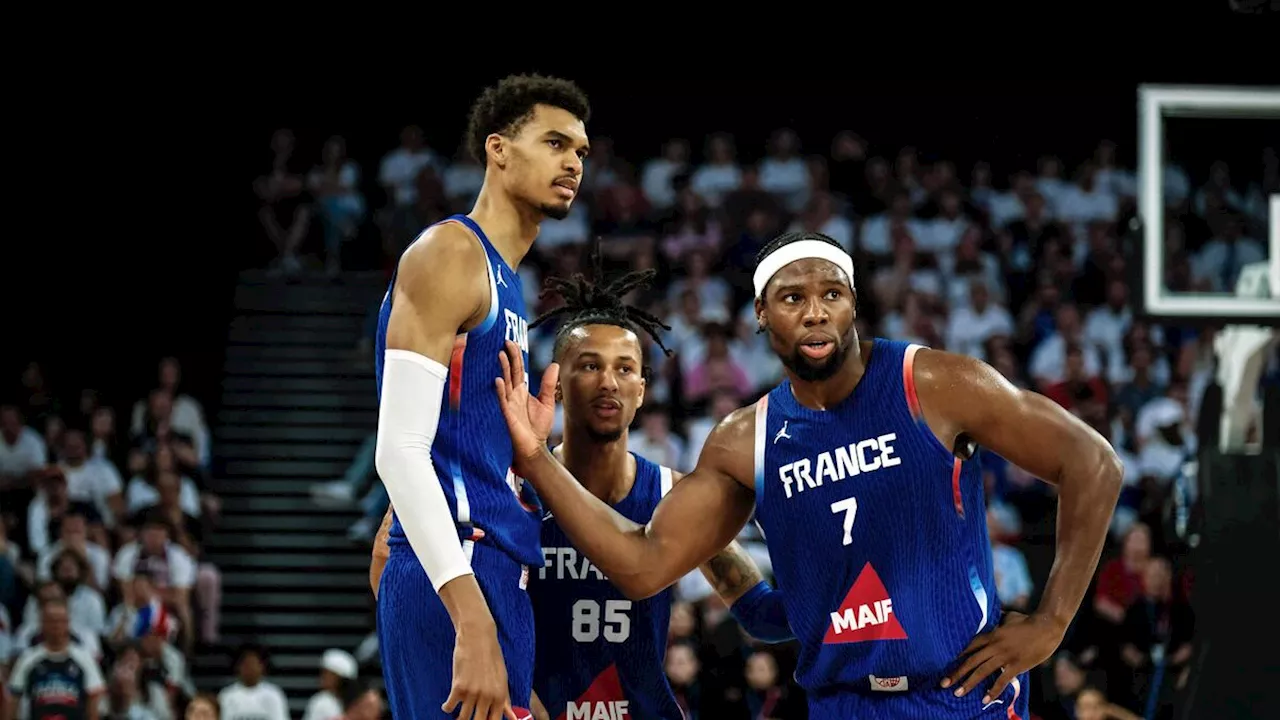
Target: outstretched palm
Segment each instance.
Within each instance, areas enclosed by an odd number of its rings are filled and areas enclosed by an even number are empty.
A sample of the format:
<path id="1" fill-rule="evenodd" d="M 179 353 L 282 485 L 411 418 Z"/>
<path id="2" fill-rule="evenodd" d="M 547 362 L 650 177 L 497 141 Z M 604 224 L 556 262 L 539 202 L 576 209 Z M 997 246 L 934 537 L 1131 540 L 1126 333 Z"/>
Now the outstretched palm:
<path id="1" fill-rule="evenodd" d="M 503 376 L 495 380 L 499 403 L 510 431 L 516 463 L 524 457 L 529 457 L 544 448 L 553 424 L 555 408 L 555 390 L 558 379 L 559 365 L 553 362 L 546 370 L 542 378 L 539 397 L 530 398 L 521 349 L 513 342 L 507 340 L 504 352 L 498 356 Z"/>

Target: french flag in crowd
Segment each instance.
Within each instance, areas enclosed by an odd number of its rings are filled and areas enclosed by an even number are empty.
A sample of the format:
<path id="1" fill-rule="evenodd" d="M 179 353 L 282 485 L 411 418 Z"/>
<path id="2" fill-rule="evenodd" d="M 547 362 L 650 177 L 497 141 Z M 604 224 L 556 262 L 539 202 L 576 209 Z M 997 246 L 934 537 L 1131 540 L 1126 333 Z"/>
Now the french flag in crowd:
<path id="1" fill-rule="evenodd" d="M 138 610 L 134 628 L 133 637 L 141 638 L 154 633 L 167 640 L 172 637 L 176 629 L 176 621 L 158 599 L 154 599 L 147 605 Z"/>

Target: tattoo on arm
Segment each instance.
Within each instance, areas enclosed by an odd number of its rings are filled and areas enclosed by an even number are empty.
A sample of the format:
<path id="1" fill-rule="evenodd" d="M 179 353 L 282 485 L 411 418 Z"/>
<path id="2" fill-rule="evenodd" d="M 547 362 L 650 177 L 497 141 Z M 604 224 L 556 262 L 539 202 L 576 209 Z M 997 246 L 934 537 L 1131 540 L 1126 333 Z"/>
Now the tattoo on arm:
<path id="1" fill-rule="evenodd" d="M 734 542 L 701 567 L 703 574 L 727 604 L 731 604 L 762 580 L 763 576 L 751 558 L 741 546 Z"/>

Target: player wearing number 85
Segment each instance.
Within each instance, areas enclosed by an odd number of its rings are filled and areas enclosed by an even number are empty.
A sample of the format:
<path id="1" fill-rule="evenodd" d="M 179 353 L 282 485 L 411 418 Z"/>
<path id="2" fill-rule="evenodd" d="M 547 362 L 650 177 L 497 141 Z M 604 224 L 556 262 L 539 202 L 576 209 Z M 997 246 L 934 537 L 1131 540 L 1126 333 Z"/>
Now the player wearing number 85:
<path id="1" fill-rule="evenodd" d="M 759 255 L 754 278 L 757 322 L 786 367 L 787 379 L 753 406 L 733 412 L 710 434 L 695 470 L 674 487 L 644 524 L 619 513 L 587 490 L 546 449 L 541 433 L 554 406 L 549 397 L 529 398 L 519 351 L 509 345 L 497 393 L 512 436 L 516 472 L 533 483 L 567 538 L 632 599 L 658 593 L 723 548 L 754 513 L 764 532 L 791 629 L 802 644 L 797 671 L 815 720 L 1027 718 L 1026 671 L 1044 661 L 1057 648 L 1093 574 L 1120 486 L 1120 464 L 1107 442 L 1051 400 L 1013 387 L 991 367 L 971 358 L 885 340 L 860 341 L 855 332 L 856 300 L 852 259 L 833 240 L 815 233 L 788 233 L 771 242 Z M 1057 556 L 1039 607 L 1030 615 L 1002 614 L 995 591 L 980 469 L 972 453 L 980 444 L 1059 488 Z"/>
<path id="2" fill-rule="evenodd" d="M 667 682 L 663 668 L 671 603 L 669 590 L 639 601 L 628 598 L 574 546 L 553 515 L 547 512 L 541 525 L 545 566 L 531 574 L 529 586 L 538 641 L 534 668 L 535 712 L 553 720 L 623 719 L 632 720 L 682 720 L 683 714 Z M 547 292 L 558 294 L 565 303 L 534 321 L 531 327 L 559 317 L 553 356 L 561 368 L 556 396 L 564 406 L 564 441 L 552 453 L 582 482 L 585 490 L 634 523 L 647 523 L 660 500 L 681 475 L 628 452 L 628 429 L 644 399 L 647 370 L 640 334 L 646 331 L 661 347 L 661 321 L 621 301 L 629 291 L 645 287 L 653 271 L 629 273 L 606 285 L 602 280 L 598 247 L 593 252 L 594 277 L 549 278 Z M 702 571 L 750 633 L 769 641 L 790 637 L 780 597 L 762 581 L 759 571 L 743 550 L 732 544 L 703 566 Z"/>

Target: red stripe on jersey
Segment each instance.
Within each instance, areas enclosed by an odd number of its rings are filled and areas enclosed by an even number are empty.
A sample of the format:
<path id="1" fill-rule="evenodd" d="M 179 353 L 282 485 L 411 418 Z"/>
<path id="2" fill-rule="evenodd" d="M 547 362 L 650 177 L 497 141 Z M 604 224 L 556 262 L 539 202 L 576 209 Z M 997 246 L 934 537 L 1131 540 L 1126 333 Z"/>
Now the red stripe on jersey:
<path id="1" fill-rule="evenodd" d="M 460 409 L 465 350 L 467 343 L 467 334 L 456 335 L 450 363 L 450 406 L 455 411 Z"/>
<path id="2" fill-rule="evenodd" d="M 965 514 L 960 485 L 960 481 L 962 469 L 962 460 L 958 457 L 954 459 L 952 478 L 952 489 L 955 506 L 958 514 L 963 518 Z"/>
<path id="3" fill-rule="evenodd" d="M 919 346 L 911 345 L 906 349 L 903 362 L 903 384 L 909 411 L 917 421 L 922 420 L 922 416 L 914 379 L 914 359 Z"/>

